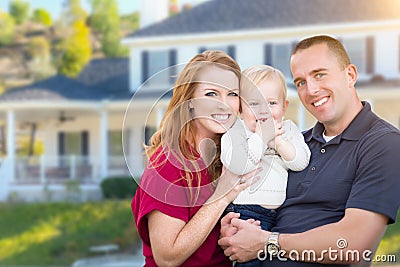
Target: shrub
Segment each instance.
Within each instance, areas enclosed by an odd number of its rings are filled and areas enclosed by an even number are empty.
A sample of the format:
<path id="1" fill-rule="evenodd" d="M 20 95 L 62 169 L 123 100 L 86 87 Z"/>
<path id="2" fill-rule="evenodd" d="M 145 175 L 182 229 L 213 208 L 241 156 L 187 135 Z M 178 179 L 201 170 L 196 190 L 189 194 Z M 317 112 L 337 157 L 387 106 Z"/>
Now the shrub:
<path id="1" fill-rule="evenodd" d="M 132 177 L 113 177 L 111 178 L 107 178 L 102 181 L 101 184 L 102 191 L 104 198 L 118 198 L 116 199 L 132 198 L 134 195 L 136 191 L 138 185 Z"/>

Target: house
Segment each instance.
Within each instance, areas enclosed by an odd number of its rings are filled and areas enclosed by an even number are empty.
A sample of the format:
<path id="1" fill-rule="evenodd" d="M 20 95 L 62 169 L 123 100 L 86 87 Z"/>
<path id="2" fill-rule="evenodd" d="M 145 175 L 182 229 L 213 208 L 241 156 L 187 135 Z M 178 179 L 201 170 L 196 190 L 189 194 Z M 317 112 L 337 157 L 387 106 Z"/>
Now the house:
<path id="1" fill-rule="evenodd" d="M 207 49 L 217 49 L 225 51 L 233 57 L 243 69 L 255 64 L 269 64 L 281 69 L 287 78 L 289 89 L 288 96 L 290 103 L 286 117 L 296 122 L 301 129 L 307 129 L 316 122 L 302 106 L 293 87 L 289 64 L 290 53 L 295 43 L 302 38 L 318 34 L 327 34 L 338 37 L 342 41 L 349 53 L 352 62 L 358 67 L 359 79 L 356 87 L 361 98 L 370 101 L 375 112 L 399 128 L 400 120 L 400 0 L 338 0 L 334 1 L 318 0 L 211 0 L 167 19 L 166 12 L 148 12 L 152 1 L 146 0 L 143 4 L 143 14 L 153 15 L 153 23 L 146 19 L 147 26 L 125 37 L 122 42 L 130 48 L 130 59 L 93 60 L 77 79 L 69 79 L 58 75 L 42 82 L 10 91 L 0 97 L 0 118 L 7 126 L 8 156 L 3 160 L 0 172 L 0 200 L 5 200 L 12 192 L 16 192 L 26 199 L 33 200 L 39 196 L 33 197 L 33 189 L 42 188 L 44 184 L 57 191 L 62 179 L 76 179 L 84 190 L 97 192 L 99 180 L 112 175 L 130 173 L 136 178 L 140 177 L 145 162 L 142 145 L 156 128 L 166 109 L 176 76 L 182 66 L 196 54 Z M 16 134 L 23 125 L 29 125 L 27 129 L 36 129 L 37 137 L 44 141 L 45 153 L 41 158 L 19 158 L 14 151 Z M 168 0 L 156 0 L 157 4 L 152 9 L 167 8 Z M 124 159 L 121 150 L 123 144 L 128 169 L 123 167 Z"/>

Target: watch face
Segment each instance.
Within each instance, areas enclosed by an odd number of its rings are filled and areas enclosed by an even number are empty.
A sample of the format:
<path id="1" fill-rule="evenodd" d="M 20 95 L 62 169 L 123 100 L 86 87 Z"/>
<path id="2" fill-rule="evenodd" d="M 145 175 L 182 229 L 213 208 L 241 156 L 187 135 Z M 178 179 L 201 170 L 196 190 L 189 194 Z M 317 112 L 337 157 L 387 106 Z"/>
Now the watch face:
<path id="1" fill-rule="evenodd" d="M 273 244 L 268 244 L 267 249 L 267 251 L 270 255 L 275 256 L 277 255 L 279 251 L 279 247 L 277 245 Z"/>

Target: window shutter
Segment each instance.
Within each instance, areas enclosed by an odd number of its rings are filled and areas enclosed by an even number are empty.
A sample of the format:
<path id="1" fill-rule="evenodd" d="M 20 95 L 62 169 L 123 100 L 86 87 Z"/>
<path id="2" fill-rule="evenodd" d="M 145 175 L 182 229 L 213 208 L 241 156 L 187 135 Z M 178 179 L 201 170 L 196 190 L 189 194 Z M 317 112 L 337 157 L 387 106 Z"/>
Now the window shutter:
<path id="1" fill-rule="evenodd" d="M 63 132 L 58 132 L 58 155 L 61 156 L 65 155 L 65 133 Z"/>
<path id="2" fill-rule="evenodd" d="M 270 44 L 265 44 L 264 47 L 264 64 L 268 65 L 272 65 L 272 45 Z"/>
<path id="3" fill-rule="evenodd" d="M 146 81 L 149 77 L 149 55 L 148 51 L 143 51 L 141 55 L 142 75 L 142 83 Z"/>
<path id="4" fill-rule="evenodd" d="M 366 73 L 369 74 L 373 74 L 374 72 L 374 66 L 375 62 L 374 58 L 375 54 L 375 48 L 374 37 L 370 36 L 366 38 Z"/>
<path id="5" fill-rule="evenodd" d="M 177 73 L 176 74 L 176 69 L 175 65 L 177 64 L 177 51 L 176 49 L 172 49 L 170 50 L 169 51 L 169 67 L 170 65 L 169 72 L 170 77 L 169 80 L 170 84 L 173 84 L 175 81 Z"/>
<path id="6" fill-rule="evenodd" d="M 82 156 L 88 156 L 89 154 L 89 135 L 88 131 L 82 131 L 81 136 L 81 152 Z"/>
<path id="7" fill-rule="evenodd" d="M 236 55 L 236 47 L 234 45 L 230 45 L 229 47 L 228 45 L 228 55 L 232 57 L 232 59 L 236 60 L 235 59 Z"/>

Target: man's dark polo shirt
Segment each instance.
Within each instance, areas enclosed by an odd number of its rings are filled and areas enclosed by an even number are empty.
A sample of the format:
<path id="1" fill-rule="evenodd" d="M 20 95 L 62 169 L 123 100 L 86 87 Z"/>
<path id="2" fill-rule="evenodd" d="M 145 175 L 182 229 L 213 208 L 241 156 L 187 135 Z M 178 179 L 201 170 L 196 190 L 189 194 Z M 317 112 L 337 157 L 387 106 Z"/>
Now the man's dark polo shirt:
<path id="1" fill-rule="evenodd" d="M 383 214 L 389 218 L 389 223 L 394 223 L 400 202 L 400 178 L 400 131 L 373 113 L 369 104 L 363 102 L 364 107 L 343 133 L 326 143 L 322 135 L 324 130 L 323 124 L 318 123 L 311 129 L 304 133 L 305 140 L 311 151 L 311 157 L 309 165 L 306 169 L 300 172 L 290 172 L 288 182 L 286 201 L 278 211 L 277 224 L 272 230 L 284 233 L 294 233 L 303 232 L 319 226 L 339 221 L 344 216 L 345 208 L 358 208 Z M 276 260 L 272 262 L 266 262 L 264 266 L 319 266 L 319 264 L 311 264 L 296 262 L 284 262 Z M 347 266 L 345 265 L 331 265 L 335 266 Z M 314 244 L 309 244 L 311 249 Z M 339 249 L 335 247 L 331 249 Z"/>

